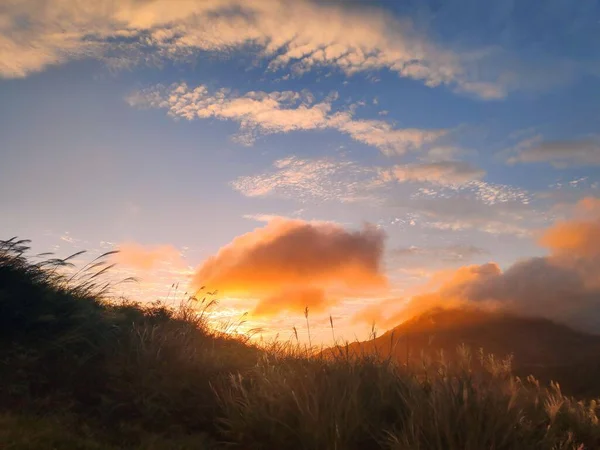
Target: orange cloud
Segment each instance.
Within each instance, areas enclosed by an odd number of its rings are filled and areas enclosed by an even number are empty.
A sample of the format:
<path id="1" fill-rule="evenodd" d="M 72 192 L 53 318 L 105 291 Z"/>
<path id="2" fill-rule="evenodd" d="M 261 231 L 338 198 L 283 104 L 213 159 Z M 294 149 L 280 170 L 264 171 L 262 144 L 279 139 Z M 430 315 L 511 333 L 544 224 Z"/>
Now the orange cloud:
<path id="1" fill-rule="evenodd" d="M 540 240 L 540 243 L 551 250 L 555 255 L 567 255 L 588 257 L 592 257 L 600 255 L 600 227 L 597 222 L 591 222 L 579 221 L 577 222 L 562 222 L 557 224 L 546 232 Z"/>
<path id="2" fill-rule="evenodd" d="M 592 197 L 586 197 L 578 202 L 574 209 L 574 214 L 577 218 L 572 220 L 559 222 L 545 232 L 540 239 L 540 244 L 545 247 L 551 250 L 552 254 L 556 256 L 567 257 L 579 257 L 592 258 L 600 255 L 600 199 Z"/>
<path id="3" fill-rule="evenodd" d="M 163 245 L 151 247 L 145 247 L 136 243 L 130 242 L 121 244 L 118 247 L 119 252 L 114 255 L 115 262 L 138 270 L 147 271 L 153 268 L 157 265 L 164 262 L 180 262 L 181 258 L 180 252 L 172 246 L 168 245 Z"/>
<path id="4" fill-rule="evenodd" d="M 437 161 L 437 162 L 414 164 L 398 165 L 393 167 L 389 172 L 384 175 L 400 182 L 424 182 L 442 185 L 463 185 L 475 180 L 481 180 L 485 175 L 485 171 L 462 161 Z"/>
<path id="5" fill-rule="evenodd" d="M 389 299 L 379 304 L 372 305 L 360 311 L 353 318 L 353 322 L 374 323 L 385 328 L 390 328 L 434 308 L 457 308 L 465 306 L 469 301 L 471 288 L 501 274 L 501 270 L 495 262 L 481 265 L 471 265 L 462 267 L 454 271 L 443 270 L 433 275 L 431 281 L 421 289 L 424 293 L 416 294 L 409 298 L 399 299 Z M 479 303 L 479 307 L 492 308 L 496 306 L 494 302 L 488 301 Z M 403 306 L 398 310 L 399 305 Z"/>
<path id="6" fill-rule="evenodd" d="M 445 274 L 438 278 L 441 282 L 437 288 L 404 300 L 406 304 L 396 313 L 378 315 L 374 306 L 365 311 L 370 318 L 379 318 L 379 326 L 390 327 L 433 308 L 452 308 L 472 305 L 488 308 L 501 308 L 525 315 L 544 317 L 590 331 L 600 332 L 600 215 L 596 217 L 557 222 L 542 235 L 540 243 L 551 251 L 548 256 L 525 259 L 514 264 L 503 272 L 496 263 L 462 267 L 450 277 Z M 576 212 L 590 213 L 590 204 L 596 208 L 600 203 L 597 199 L 585 199 L 577 205 Z M 401 304 L 401 300 L 397 300 L 396 305 Z"/>
<path id="7" fill-rule="evenodd" d="M 333 304 L 345 295 L 371 294 L 386 287 L 388 281 L 382 271 L 381 263 L 384 247 L 384 233 L 372 226 L 365 226 L 361 231 L 347 231 L 337 224 L 321 222 L 310 222 L 278 218 L 271 221 L 265 226 L 236 238 L 203 263 L 195 273 L 192 284 L 196 286 L 206 285 L 228 296 L 261 299 L 254 312 L 258 315 L 272 315 L 285 310 L 301 310 L 306 306 L 322 309 Z"/>
<path id="8" fill-rule="evenodd" d="M 58 0 L 20 0 L 3 2 L 0 20 L 0 77 L 22 77 L 53 65 L 84 57 L 104 59 L 114 67 L 130 67 L 147 57 L 158 62 L 165 58 L 181 61 L 201 52 L 227 52 L 250 45 L 256 48 L 256 55 L 266 62 L 271 70 L 287 68 L 293 73 L 303 73 L 315 67 L 332 66 L 350 74 L 387 68 L 401 76 L 421 81 L 427 86 L 449 85 L 461 92 L 467 92 L 485 98 L 502 98 L 510 86 L 496 81 L 497 77 L 482 79 L 468 69 L 481 59 L 445 48 L 416 32 L 408 21 L 399 19 L 381 9 L 347 7 L 310 1 L 189 0 L 176 2 L 178 8 L 173 8 L 173 0 L 138 1 L 134 0 L 81 2 Z"/>
<path id="9" fill-rule="evenodd" d="M 324 290 L 317 288 L 311 288 L 303 289 L 299 288 L 268 297 L 260 301 L 253 311 L 253 315 L 268 316 L 272 316 L 287 310 L 300 311 L 307 307 L 313 312 L 322 312 L 328 307 L 339 301 L 333 297 L 327 297 Z"/>
<path id="10" fill-rule="evenodd" d="M 579 201 L 576 206 L 576 211 L 581 215 L 587 214 L 591 214 L 597 218 L 600 213 L 600 199 L 595 197 L 586 197 Z"/>

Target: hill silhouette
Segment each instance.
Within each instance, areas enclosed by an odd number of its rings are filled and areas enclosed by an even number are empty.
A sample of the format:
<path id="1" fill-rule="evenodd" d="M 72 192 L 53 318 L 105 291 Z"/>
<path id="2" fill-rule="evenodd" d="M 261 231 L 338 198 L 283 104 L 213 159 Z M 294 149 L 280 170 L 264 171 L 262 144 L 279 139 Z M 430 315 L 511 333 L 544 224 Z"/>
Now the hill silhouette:
<path id="1" fill-rule="evenodd" d="M 374 339 L 348 344 L 351 353 L 376 353 L 383 356 L 392 356 L 401 363 L 417 364 L 423 357 L 434 357 L 442 353 L 447 357 L 452 357 L 460 345 L 468 348 L 475 363 L 480 349 L 501 359 L 511 358 L 512 368 L 517 375 L 524 376 L 531 374 L 544 381 L 557 380 L 565 390 L 574 395 L 600 395 L 600 336 L 577 331 L 566 326 L 543 318 L 527 317 L 501 312 L 472 308 L 443 309 L 436 308 L 413 318 L 399 325 Z"/>
<path id="2" fill-rule="evenodd" d="M 583 450 L 600 448 L 600 408 L 597 401 L 565 397 L 558 386 L 541 384 L 532 379 L 515 379 L 506 365 L 486 356 L 476 371 L 464 357 L 406 365 L 374 357 L 340 354 L 333 358 L 318 357 L 311 349 L 280 341 L 259 346 L 241 337 L 231 337 L 211 328 L 205 313 L 212 303 L 193 297 L 176 310 L 159 303 L 135 303 L 111 299 L 102 277 L 109 265 L 97 260 L 70 276 L 69 258 L 33 262 L 26 257 L 28 242 L 9 240 L 0 243 L 0 448 L 14 450 L 208 450 L 225 448 L 311 450 L 473 450 L 490 449 Z M 578 354 L 577 363 L 595 355 L 597 339 L 548 322 L 482 314 L 444 311 L 422 316 L 371 342 L 355 344 L 354 350 L 399 339 L 390 351 L 400 349 L 404 332 L 413 351 L 440 342 L 450 349 L 461 341 L 492 347 L 501 353 L 510 347 L 499 343 L 527 341 L 517 361 L 551 364 L 560 363 L 562 357 Z M 514 341 L 504 338 L 510 330 Z"/>

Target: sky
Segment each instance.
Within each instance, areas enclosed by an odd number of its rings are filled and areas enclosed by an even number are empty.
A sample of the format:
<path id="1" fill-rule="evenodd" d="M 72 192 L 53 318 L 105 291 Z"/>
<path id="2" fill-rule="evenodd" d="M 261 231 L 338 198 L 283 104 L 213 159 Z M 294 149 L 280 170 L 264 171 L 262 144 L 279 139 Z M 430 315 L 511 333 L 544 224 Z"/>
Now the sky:
<path id="1" fill-rule="evenodd" d="M 567 278 L 573 289 L 563 293 L 582 301 L 566 308 L 573 313 L 564 321 L 575 324 L 599 298 L 591 272 L 600 256 L 591 251 L 599 222 L 594 199 L 600 195 L 600 4 L 594 0 L 498 0 L 492 3 L 473 0 L 342 1 L 230 0 L 3 0 L 0 7 L 0 238 L 31 238 L 34 251 L 52 251 L 61 257 L 86 248 L 84 262 L 103 252 L 119 248 L 115 277 L 138 276 L 139 283 L 118 286 L 119 294 L 147 301 L 178 298 L 203 286 L 220 292 L 215 317 L 236 321 L 247 311 L 241 331 L 260 327 L 265 335 L 289 338 L 295 325 L 305 337 L 304 308 L 308 306 L 315 340 L 328 341 L 331 316 L 339 336 L 366 338 L 373 322 L 383 331 L 402 319 L 407 303 L 426 305 L 469 301 L 519 304 L 520 311 L 553 311 L 551 317 L 566 317 L 564 296 L 547 307 L 520 301 L 529 290 L 507 293 L 499 287 L 529 285 L 533 272 L 542 275 L 531 296 L 538 298 L 548 280 Z"/>

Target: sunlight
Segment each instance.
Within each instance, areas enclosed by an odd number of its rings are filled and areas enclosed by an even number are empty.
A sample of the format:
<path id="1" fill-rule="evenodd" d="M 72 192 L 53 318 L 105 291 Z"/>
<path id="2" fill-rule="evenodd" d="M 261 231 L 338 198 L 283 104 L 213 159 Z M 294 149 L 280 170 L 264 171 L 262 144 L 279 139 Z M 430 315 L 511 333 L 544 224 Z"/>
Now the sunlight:
<path id="1" fill-rule="evenodd" d="M 214 450 L 222 448 L 308 450 L 600 450 L 600 341 L 600 2 L 593 0 L 411 0 L 4 0 L 0 2 L 0 232 L 0 449 Z"/>

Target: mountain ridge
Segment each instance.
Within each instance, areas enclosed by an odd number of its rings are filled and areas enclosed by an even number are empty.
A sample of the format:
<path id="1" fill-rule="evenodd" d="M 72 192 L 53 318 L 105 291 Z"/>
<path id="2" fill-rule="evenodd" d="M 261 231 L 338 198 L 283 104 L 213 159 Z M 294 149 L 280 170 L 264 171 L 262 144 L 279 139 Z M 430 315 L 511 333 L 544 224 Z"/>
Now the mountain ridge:
<path id="1" fill-rule="evenodd" d="M 473 307 L 448 309 L 436 308 L 406 321 L 381 335 L 367 341 L 350 343 L 344 351 L 352 353 L 374 353 L 380 356 L 394 358 L 401 363 L 416 364 L 424 357 L 439 357 L 441 351 L 445 358 L 454 358 L 459 346 L 465 345 L 473 356 L 482 349 L 485 354 L 491 354 L 500 359 L 510 358 L 515 374 L 524 377 L 530 374 L 543 381 L 557 381 L 572 395 L 600 395 L 600 335 L 585 333 L 545 318 L 522 316 L 506 312 L 488 311 Z"/>

